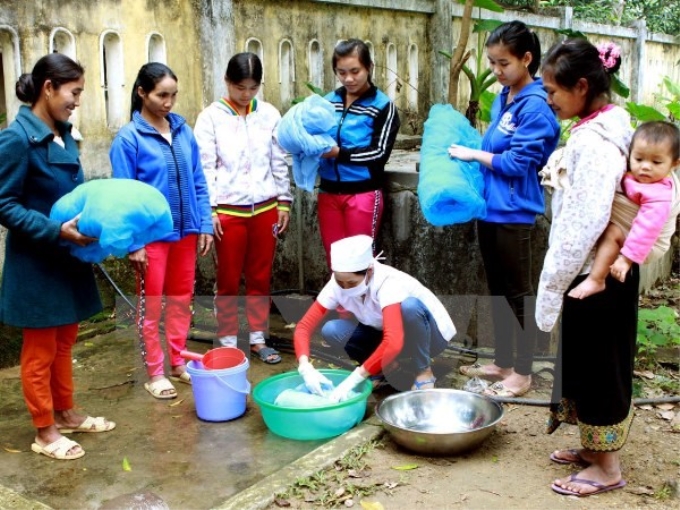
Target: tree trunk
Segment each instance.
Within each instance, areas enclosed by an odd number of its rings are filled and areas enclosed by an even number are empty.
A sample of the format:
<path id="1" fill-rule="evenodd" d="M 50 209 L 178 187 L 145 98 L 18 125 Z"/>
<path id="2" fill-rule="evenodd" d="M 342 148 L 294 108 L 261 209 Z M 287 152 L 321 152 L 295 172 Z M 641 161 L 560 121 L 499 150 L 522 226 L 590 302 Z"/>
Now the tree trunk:
<path id="1" fill-rule="evenodd" d="M 474 0 L 466 0 L 463 15 L 461 22 L 461 29 L 457 46 L 451 59 L 450 67 L 448 100 L 457 110 L 458 96 L 458 80 L 462 67 L 470 56 L 470 51 L 466 51 L 470 30 L 472 11 L 474 4 Z"/>

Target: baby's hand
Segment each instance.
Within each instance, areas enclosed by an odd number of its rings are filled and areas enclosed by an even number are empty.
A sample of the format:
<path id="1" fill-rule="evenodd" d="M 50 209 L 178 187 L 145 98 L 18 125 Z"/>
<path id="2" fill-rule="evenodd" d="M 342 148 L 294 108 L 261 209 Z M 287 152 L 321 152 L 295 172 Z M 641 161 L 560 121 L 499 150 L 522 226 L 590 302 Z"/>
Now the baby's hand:
<path id="1" fill-rule="evenodd" d="M 626 256 L 620 255 L 610 267 L 610 272 L 612 276 L 621 282 L 624 282 L 627 274 L 632 264 L 632 263 Z"/>

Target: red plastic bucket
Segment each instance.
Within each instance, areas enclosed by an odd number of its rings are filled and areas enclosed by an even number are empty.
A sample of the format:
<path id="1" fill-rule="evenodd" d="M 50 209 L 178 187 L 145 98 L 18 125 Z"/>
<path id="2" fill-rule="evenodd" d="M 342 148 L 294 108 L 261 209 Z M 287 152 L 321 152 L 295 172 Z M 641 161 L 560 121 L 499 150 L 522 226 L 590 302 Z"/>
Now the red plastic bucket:
<path id="1" fill-rule="evenodd" d="M 184 350 L 179 353 L 183 358 L 202 362 L 205 369 L 214 370 L 227 369 L 236 367 L 246 362 L 246 357 L 244 352 L 237 348 L 233 347 L 221 347 L 212 349 L 203 355 L 189 351 Z"/>

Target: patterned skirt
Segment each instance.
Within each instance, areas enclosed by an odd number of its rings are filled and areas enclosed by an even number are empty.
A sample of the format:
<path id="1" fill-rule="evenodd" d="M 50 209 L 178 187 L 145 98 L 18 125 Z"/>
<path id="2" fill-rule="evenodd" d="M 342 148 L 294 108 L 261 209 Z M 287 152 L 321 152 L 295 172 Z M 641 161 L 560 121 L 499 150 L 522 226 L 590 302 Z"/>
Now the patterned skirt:
<path id="1" fill-rule="evenodd" d="M 639 266 L 633 265 L 623 284 L 608 276 L 605 291 L 582 300 L 571 298 L 565 294 L 560 338 L 555 369 L 551 410 L 546 432 L 551 433 L 563 423 L 578 424 L 582 446 L 589 450 L 606 452 L 619 450 L 625 444 L 634 414 L 632 406 L 632 378 L 636 345 L 639 274 Z M 569 290 L 585 279 L 585 274 L 575 279 Z"/>

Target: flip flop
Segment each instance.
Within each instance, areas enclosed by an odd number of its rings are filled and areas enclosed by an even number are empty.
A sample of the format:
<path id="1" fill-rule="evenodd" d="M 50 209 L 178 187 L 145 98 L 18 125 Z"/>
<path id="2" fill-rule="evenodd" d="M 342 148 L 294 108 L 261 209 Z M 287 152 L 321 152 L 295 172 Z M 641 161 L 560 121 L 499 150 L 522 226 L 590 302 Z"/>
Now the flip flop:
<path id="1" fill-rule="evenodd" d="M 81 446 L 76 442 L 71 440 L 64 436 L 62 436 L 57 440 L 47 445 L 43 446 L 36 441 L 31 446 L 32 451 L 57 460 L 74 460 L 82 457 L 85 455 L 85 451 L 81 448 L 80 452 L 68 455 L 68 453 L 74 446 Z"/>
<path id="2" fill-rule="evenodd" d="M 114 429 L 116 425 L 115 422 L 110 421 L 103 417 L 94 417 L 88 416 L 81 424 L 76 427 L 57 427 L 61 434 L 67 434 L 79 432 L 90 433 L 94 433 L 107 432 Z"/>
<path id="3" fill-rule="evenodd" d="M 618 483 L 610 485 L 605 485 L 595 481 L 579 478 L 573 475 L 569 478 L 569 482 L 573 482 L 594 487 L 598 490 L 588 493 L 581 493 L 560 487 L 554 483 L 551 486 L 552 490 L 560 494 L 581 497 L 590 496 L 625 487 L 626 483 L 622 478 Z"/>
<path id="4" fill-rule="evenodd" d="M 276 364 L 282 361 L 282 359 L 278 351 L 273 348 L 264 346 L 258 351 L 251 349 L 251 353 L 259 357 L 264 363 L 271 364 Z"/>
<path id="5" fill-rule="evenodd" d="M 424 389 L 422 387 L 426 385 L 432 384 L 434 389 L 434 386 L 436 382 L 436 377 L 432 377 L 432 378 L 426 380 L 420 381 L 414 380 L 412 390 L 420 390 Z M 426 388 L 429 389 L 431 388 Z"/>
<path id="6" fill-rule="evenodd" d="M 506 388 L 503 383 L 499 381 L 493 384 L 482 393 L 488 396 L 494 397 L 509 398 L 515 398 L 520 397 L 524 395 L 529 391 L 530 387 L 522 391 L 515 392 Z"/>
<path id="7" fill-rule="evenodd" d="M 591 464 L 581 457 L 579 450 L 575 449 L 566 449 L 564 450 L 558 450 L 550 454 L 550 460 L 556 463 L 565 465 L 570 464 L 579 464 L 585 466 Z M 566 452 L 575 458 L 572 460 L 565 459 L 563 458 L 557 457 L 556 453 L 560 452 Z"/>
<path id="8" fill-rule="evenodd" d="M 167 378 L 163 378 L 158 380 L 154 382 L 148 382 L 144 384 L 144 388 L 154 397 L 158 399 L 173 399 L 177 397 L 177 393 L 176 390 L 172 384 Z M 170 391 L 170 393 L 163 394 L 163 391 Z"/>
<path id="9" fill-rule="evenodd" d="M 191 377 L 191 376 L 186 370 L 179 375 L 170 375 L 169 378 L 173 381 L 182 383 L 190 385 L 192 384 Z"/>

